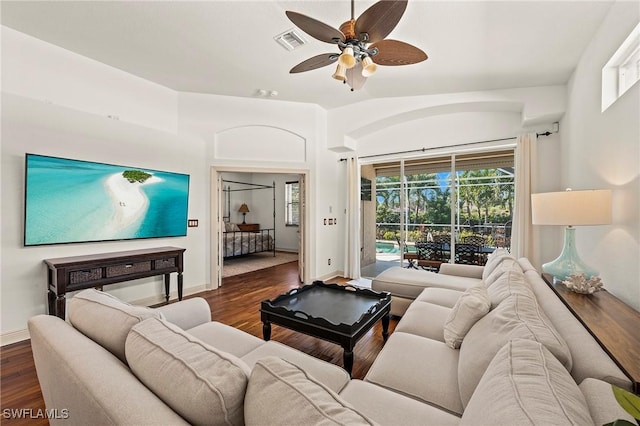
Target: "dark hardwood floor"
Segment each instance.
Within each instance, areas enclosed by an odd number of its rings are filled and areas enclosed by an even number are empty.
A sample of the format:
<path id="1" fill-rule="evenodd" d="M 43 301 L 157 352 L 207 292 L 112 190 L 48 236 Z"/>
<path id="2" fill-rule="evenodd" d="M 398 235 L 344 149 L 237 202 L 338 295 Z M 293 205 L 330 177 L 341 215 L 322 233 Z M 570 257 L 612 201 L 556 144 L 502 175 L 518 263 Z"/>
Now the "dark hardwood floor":
<path id="1" fill-rule="evenodd" d="M 200 293 L 189 297 L 204 297 L 211 307 L 213 320 L 227 324 L 262 338 L 262 324 L 260 320 L 259 305 L 262 300 L 270 299 L 299 286 L 297 266 L 297 261 L 257 271 L 223 279 L 223 286 L 219 289 Z M 0 423 L 16 425 L 48 425 L 47 419 L 8 419 L 5 414 L 7 409 L 30 409 L 34 415 L 45 408 L 35 370 L 29 340 L 0 348 L 0 403 L 2 410 Z M 340 346 L 273 325 L 271 339 L 291 346 L 320 359 L 342 366 L 342 350 Z M 354 350 L 353 378 L 363 379 L 375 358 L 383 346 L 382 331 L 380 322 L 359 341 Z M 389 328 L 390 334 L 395 328 L 398 320 L 392 317 Z M 341 278 L 327 281 L 343 284 L 347 281 Z"/>

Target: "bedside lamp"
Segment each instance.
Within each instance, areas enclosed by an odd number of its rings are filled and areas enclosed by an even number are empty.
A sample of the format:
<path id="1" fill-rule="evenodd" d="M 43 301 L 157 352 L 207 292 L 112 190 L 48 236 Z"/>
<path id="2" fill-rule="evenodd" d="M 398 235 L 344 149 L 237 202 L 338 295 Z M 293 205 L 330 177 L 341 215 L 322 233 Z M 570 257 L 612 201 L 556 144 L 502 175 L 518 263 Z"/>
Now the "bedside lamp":
<path id="1" fill-rule="evenodd" d="M 587 190 L 573 191 L 569 188 L 564 192 L 556 192 L 532 194 L 532 224 L 537 225 L 565 225 L 564 246 L 560 255 L 557 259 L 542 266 L 543 271 L 552 275 L 558 280 L 564 280 L 574 274 L 584 274 L 587 279 L 599 275 L 596 270 L 588 266 L 580 259 L 575 246 L 575 230 L 574 226 L 611 224 L 612 220 L 611 190 Z"/>
<path id="2" fill-rule="evenodd" d="M 240 207 L 238 211 L 239 212 L 243 214 L 243 222 L 241 223 L 245 224 L 246 223 L 245 221 L 246 213 L 250 212 L 250 211 L 246 203 L 243 203 Z"/>

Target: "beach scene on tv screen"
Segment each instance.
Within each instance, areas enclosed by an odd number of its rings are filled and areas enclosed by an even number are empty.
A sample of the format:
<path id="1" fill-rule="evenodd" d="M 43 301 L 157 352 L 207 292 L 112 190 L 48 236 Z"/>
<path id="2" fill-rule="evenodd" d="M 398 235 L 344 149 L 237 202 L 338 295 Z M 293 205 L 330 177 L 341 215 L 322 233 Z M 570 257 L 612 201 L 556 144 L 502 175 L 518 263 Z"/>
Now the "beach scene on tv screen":
<path id="1" fill-rule="evenodd" d="M 34 245 L 113 240 L 181 236 L 186 235 L 189 175 L 123 166 L 28 154 L 26 160 L 25 231 L 25 245 Z"/>

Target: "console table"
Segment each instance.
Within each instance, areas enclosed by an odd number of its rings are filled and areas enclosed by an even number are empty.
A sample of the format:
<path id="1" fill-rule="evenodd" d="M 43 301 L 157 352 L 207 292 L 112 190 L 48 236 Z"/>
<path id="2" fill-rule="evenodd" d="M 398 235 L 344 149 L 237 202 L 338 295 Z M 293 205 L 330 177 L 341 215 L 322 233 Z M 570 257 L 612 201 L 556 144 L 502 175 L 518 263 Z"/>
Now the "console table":
<path id="1" fill-rule="evenodd" d="M 183 258 L 184 248 L 170 247 L 154 248 L 89 255 L 48 259 L 43 260 L 48 267 L 48 306 L 49 314 L 65 319 L 66 301 L 66 293 L 89 288 L 101 287 L 105 285 L 159 275 L 164 275 L 165 291 L 165 299 L 169 301 L 170 273 L 177 272 L 178 299 L 182 301 L 183 279 Z"/>
<path id="2" fill-rule="evenodd" d="M 573 292 L 560 282 L 554 282 L 553 276 L 546 274 L 541 274 L 544 280 L 573 314 L 579 320 L 617 364 L 633 382 L 633 389 L 636 394 L 640 394 L 640 312 L 636 311 L 605 290 L 599 291 L 590 295 L 586 295 Z"/>

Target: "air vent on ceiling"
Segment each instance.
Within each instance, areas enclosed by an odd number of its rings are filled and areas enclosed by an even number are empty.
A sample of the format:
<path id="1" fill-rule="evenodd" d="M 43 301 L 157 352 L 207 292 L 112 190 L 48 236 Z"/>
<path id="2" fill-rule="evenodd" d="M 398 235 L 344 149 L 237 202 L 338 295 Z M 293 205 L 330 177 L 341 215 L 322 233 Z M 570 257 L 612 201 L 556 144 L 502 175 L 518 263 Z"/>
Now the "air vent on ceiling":
<path id="1" fill-rule="evenodd" d="M 275 37 L 274 38 L 278 43 L 286 49 L 290 51 L 295 49 L 305 44 L 306 42 L 302 36 L 294 28 Z"/>

